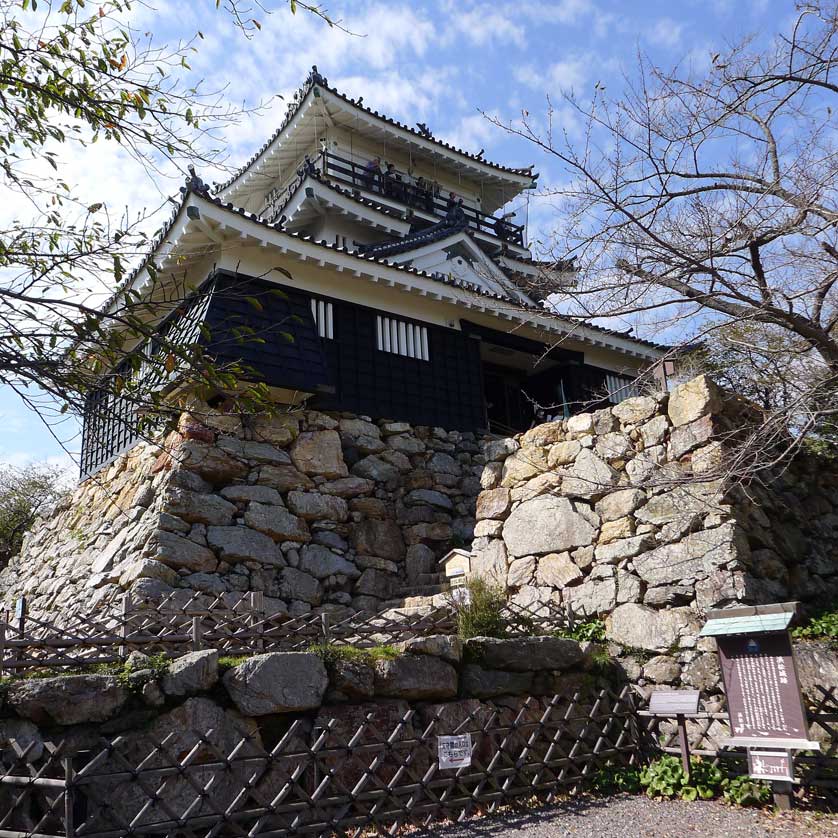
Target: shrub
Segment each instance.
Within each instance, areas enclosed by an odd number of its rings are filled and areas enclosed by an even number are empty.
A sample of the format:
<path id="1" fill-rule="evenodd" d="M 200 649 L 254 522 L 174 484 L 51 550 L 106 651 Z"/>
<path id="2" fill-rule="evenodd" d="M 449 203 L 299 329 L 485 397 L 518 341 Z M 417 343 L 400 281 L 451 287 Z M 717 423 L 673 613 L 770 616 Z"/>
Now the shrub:
<path id="1" fill-rule="evenodd" d="M 362 663 L 371 664 L 378 660 L 389 660 L 397 657 L 399 653 L 395 647 L 388 645 L 382 645 L 365 648 L 359 648 L 347 645 L 329 644 L 316 644 L 309 647 L 306 651 L 318 655 L 323 661 L 326 666 L 332 666 L 340 661 L 355 661 Z"/>
<path id="2" fill-rule="evenodd" d="M 556 636 L 570 638 L 579 641 L 601 641 L 605 640 L 606 634 L 605 624 L 603 620 L 597 617 L 593 617 L 583 621 L 575 622 L 573 628 L 567 628 L 556 632 Z"/>
<path id="3" fill-rule="evenodd" d="M 745 806 L 763 806 L 771 800 L 771 791 L 769 785 L 763 781 L 751 779 L 746 774 L 732 778 L 723 780 L 721 784 L 724 799 L 727 803 Z"/>
<path id="4" fill-rule="evenodd" d="M 793 629 L 792 633 L 795 638 L 802 639 L 811 639 L 826 638 L 832 641 L 838 640 L 838 610 L 827 610 L 825 609 L 808 619 L 803 625 Z"/>
<path id="5" fill-rule="evenodd" d="M 636 793 L 640 791 L 640 769 L 630 766 L 609 764 L 599 769 L 593 776 L 592 783 L 592 789 L 599 794 L 607 795 L 619 793 Z"/>
<path id="6" fill-rule="evenodd" d="M 474 637 L 484 637 L 503 638 L 508 636 L 508 622 L 504 612 L 507 603 L 506 590 L 502 585 L 475 576 L 470 578 L 466 584 L 467 598 L 451 597 L 456 612 L 459 637 L 465 640 Z"/>
<path id="7" fill-rule="evenodd" d="M 679 797 L 684 800 L 711 799 L 719 793 L 723 777 L 722 772 L 710 763 L 702 760 L 698 757 L 691 758 L 691 779 L 687 778 L 679 757 L 672 755 L 665 755 L 645 767 L 640 773 L 640 783 L 646 790 L 647 795 L 651 798 L 657 797 L 672 798 Z"/>

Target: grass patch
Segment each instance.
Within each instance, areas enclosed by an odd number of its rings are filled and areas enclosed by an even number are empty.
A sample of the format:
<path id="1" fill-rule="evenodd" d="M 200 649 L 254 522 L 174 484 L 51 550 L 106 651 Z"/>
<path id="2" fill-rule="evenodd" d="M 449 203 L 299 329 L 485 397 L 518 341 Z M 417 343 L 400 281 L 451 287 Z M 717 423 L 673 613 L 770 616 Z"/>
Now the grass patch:
<path id="1" fill-rule="evenodd" d="M 239 665 L 247 660 L 250 656 L 245 655 L 235 656 L 226 655 L 228 656 L 220 656 L 218 660 L 218 667 L 219 673 L 223 673 Z"/>
<path id="2" fill-rule="evenodd" d="M 322 659 L 327 666 L 332 666 L 340 662 L 356 662 L 370 665 L 380 660 L 391 660 L 399 656 L 399 652 L 393 645 L 383 645 L 361 648 L 346 645 L 328 644 L 314 644 L 305 651 L 315 654 Z"/>
<path id="3" fill-rule="evenodd" d="M 583 621 L 579 621 L 575 622 L 573 628 L 568 628 L 553 632 L 554 636 L 568 638 L 580 641 L 604 641 L 606 637 L 606 631 L 605 622 L 596 616 Z"/>

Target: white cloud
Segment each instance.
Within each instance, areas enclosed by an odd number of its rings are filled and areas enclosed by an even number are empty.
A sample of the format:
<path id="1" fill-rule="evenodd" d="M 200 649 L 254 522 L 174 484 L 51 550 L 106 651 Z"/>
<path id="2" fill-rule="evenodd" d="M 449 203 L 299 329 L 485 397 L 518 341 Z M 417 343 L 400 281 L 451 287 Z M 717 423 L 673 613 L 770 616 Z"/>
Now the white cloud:
<path id="1" fill-rule="evenodd" d="M 676 21 L 671 18 L 661 18 L 654 25 L 647 35 L 648 40 L 652 43 L 663 47 L 672 48 L 678 45 L 681 41 L 684 28 L 683 24 Z"/>
<path id="2" fill-rule="evenodd" d="M 441 34 L 442 42 L 446 44 L 456 43 L 458 39 L 465 38 L 469 43 L 479 46 L 484 46 L 494 41 L 500 43 L 522 47 L 526 46 L 526 32 L 523 26 L 504 14 L 492 9 L 490 5 L 483 5 L 469 9 L 463 9 L 458 5 L 453 4 L 445 6 L 446 24 Z"/>
<path id="3" fill-rule="evenodd" d="M 580 56 L 563 59 L 550 65 L 545 69 L 537 69 L 531 65 L 527 65 L 514 69 L 514 75 L 517 81 L 529 87 L 549 93 L 563 91 L 578 90 L 588 82 L 588 67 L 595 63 L 591 57 L 584 59 Z"/>

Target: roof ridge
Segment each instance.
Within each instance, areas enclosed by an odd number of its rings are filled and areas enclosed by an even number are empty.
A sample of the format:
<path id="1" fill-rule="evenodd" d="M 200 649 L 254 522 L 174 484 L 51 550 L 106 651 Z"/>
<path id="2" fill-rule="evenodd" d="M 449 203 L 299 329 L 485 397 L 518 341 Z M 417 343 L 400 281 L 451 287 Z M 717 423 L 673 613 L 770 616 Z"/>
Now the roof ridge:
<path id="1" fill-rule="evenodd" d="M 521 167 L 512 167 L 484 159 L 481 153 L 475 154 L 436 138 L 425 126 L 425 130 L 413 128 L 378 111 L 363 105 L 363 96 L 353 99 L 329 84 L 327 78 L 317 71 L 317 66 L 313 64 L 312 69 L 304 82 L 295 92 L 287 107 L 283 120 L 266 142 L 225 182 L 213 184 L 216 195 L 230 186 L 244 174 L 259 158 L 285 129 L 296 114 L 311 89 L 319 85 L 348 104 L 412 134 L 486 166 L 508 173 L 520 175 L 529 175 L 535 180 L 539 175 L 532 175 L 534 164 Z"/>

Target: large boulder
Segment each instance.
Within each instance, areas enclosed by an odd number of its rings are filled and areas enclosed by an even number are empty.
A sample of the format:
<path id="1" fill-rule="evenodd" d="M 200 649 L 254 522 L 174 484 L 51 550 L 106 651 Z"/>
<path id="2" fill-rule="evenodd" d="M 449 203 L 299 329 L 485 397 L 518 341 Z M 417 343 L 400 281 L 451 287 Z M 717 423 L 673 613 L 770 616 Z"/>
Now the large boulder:
<path id="1" fill-rule="evenodd" d="M 462 695 L 477 698 L 491 698 L 506 695 L 518 695 L 525 694 L 531 689 L 533 681 L 533 673 L 489 670 L 475 664 L 468 664 L 462 670 L 460 683 Z"/>
<path id="2" fill-rule="evenodd" d="M 478 662 L 483 668 L 517 672 L 528 672 L 540 670 L 563 670 L 575 666 L 584 660 L 585 653 L 578 641 L 566 638 L 546 636 L 501 639 L 484 637 L 470 638 L 465 644 L 467 659 Z"/>
<path id="3" fill-rule="evenodd" d="M 185 569 L 198 572 L 212 572 L 217 568 L 218 562 L 213 552 L 206 547 L 180 535 L 162 530 L 157 530 L 149 541 L 146 551 L 150 558 L 176 569 Z"/>
<path id="4" fill-rule="evenodd" d="M 246 464 L 231 456 L 216 445 L 193 439 L 187 439 L 180 446 L 173 455 L 182 467 L 196 473 L 211 484 L 221 485 L 229 484 L 246 475 L 249 469 Z"/>
<path id="5" fill-rule="evenodd" d="M 334 575 L 342 575 L 350 579 L 356 579 L 362 574 L 356 565 L 325 547 L 313 543 L 302 548 L 301 553 L 300 569 L 318 579 L 324 579 Z"/>
<path id="6" fill-rule="evenodd" d="M 600 497 L 617 484 L 620 474 L 589 449 L 583 448 L 579 453 L 567 476 L 562 480 L 561 487 L 562 494 L 566 496 L 593 499 Z"/>
<path id="7" fill-rule="evenodd" d="M 414 637 L 395 644 L 395 648 L 402 653 L 428 655 L 440 658 L 452 664 L 458 664 L 462 657 L 463 649 L 461 639 L 455 635 L 429 635 L 422 637 Z"/>
<path id="8" fill-rule="evenodd" d="M 347 503 L 343 498 L 311 492 L 292 491 L 288 495 L 287 500 L 288 506 L 293 513 L 307 520 L 328 520 L 338 522 L 345 522 L 348 517 L 348 508 Z"/>
<path id="9" fill-rule="evenodd" d="M 211 525 L 226 525 L 231 523 L 237 508 L 234 504 L 215 494 L 192 492 L 175 486 L 166 493 L 163 509 L 170 514 L 174 515 L 190 523 L 201 523 Z"/>
<path id="10" fill-rule="evenodd" d="M 249 506 L 244 519 L 247 526 L 253 529 L 265 534 L 278 541 L 285 541 L 306 542 L 310 540 L 310 533 L 306 522 L 283 507 L 253 502 Z"/>
<path id="11" fill-rule="evenodd" d="M 375 667 L 375 690 L 377 695 L 408 700 L 426 700 L 451 698 L 456 696 L 458 687 L 457 671 L 450 664 L 439 658 L 424 654 L 411 654 L 377 661 Z"/>
<path id="12" fill-rule="evenodd" d="M 219 552 L 220 558 L 229 563 L 253 561 L 269 565 L 280 566 L 284 563 L 281 552 L 271 537 L 267 535 L 249 527 L 233 526 L 210 526 L 207 531 L 207 541 L 210 546 Z M 272 507 L 281 512 L 286 512 L 281 507 Z"/>
<path id="13" fill-rule="evenodd" d="M 612 408 L 612 413 L 624 424 L 636 424 L 644 421 L 652 417 L 657 410 L 657 402 L 652 396 L 639 396 L 626 399 Z"/>
<path id="14" fill-rule="evenodd" d="M 287 600 L 297 600 L 314 605 L 319 605 L 322 599 L 322 589 L 320 583 L 312 575 L 292 567 L 286 567 L 281 571 L 279 583 L 279 592 L 282 599 Z"/>
<path id="15" fill-rule="evenodd" d="M 401 529 L 395 520 L 390 519 L 374 520 L 362 520 L 354 525 L 352 531 L 353 548 L 360 554 L 375 556 L 393 561 L 401 561 L 405 554 L 405 544 Z"/>
<path id="16" fill-rule="evenodd" d="M 505 517 L 510 505 L 510 493 L 508 489 L 504 488 L 497 488 L 481 492 L 477 499 L 476 506 L 476 520 L 491 519 L 499 519 Z"/>
<path id="17" fill-rule="evenodd" d="M 328 684 L 326 669 L 321 659 L 316 655 L 303 652 L 275 652 L 254 656 L 228 671 L 223 678 L 223 684 L 237 708 L 246 716 L 262 716 L 276 713 L 299 712 L 319 707 Z"/>
<path id="18" fill-rule="evenodd" d="M 694 421 L 702 417 L 719 411 L 722 405 L 721 394 L 717 385 L 707 375 L 701 375 L 675 388 L 670 394 L 668 404 L 668 415 L 673 425 L 677 427 Z"/>
<path id="19" fill-rule="evenodd" d="M 503 535 L 509 554 L 513 556 L 548 553 L 559 553 L 576 548 L 589 545 L 593 542 L 596 530 L 587 519 L 577 512 L 567 498 L 550 495 L 544 495 L 524 502 L 514 509 L 504 524 Z"/>
<path id="20" fill-rule="evenodd" d="M 827 642 L 797 642 L 794 649 L 797 670 L 802 694 L 812 701 L 822 701 L 823 695 L 818 687 L 828 688 L 838 684 L 838 650 L 831 648 Z"/>
<path id="21" fill-rule="evenodd" d="M 178 658 L 169 665 L 169 669 L 162 682 L 163 691 L 169 696 L 184 696 L 207 690 L 214 686 L 218 679 L 218 659 L 219 655 L 217 650 L 202 650 L 189 653 Z"/>
<path id="22" fill-rule="evenodd" d="M 668 544 L 641 554 L 634 559 L 635 569 L 639 576 L 650 585 L 660 585 L 679 582 L 690 577 L 704 577 L 714 570 L 731 562 L 748 560 L 749 550 L 746 535 L 734 524 L 730 523 L 716 528 L 689 534 L 679 542 Z"/>
<path id="23" fill-rule="evenodd" d="M 682 645 L 693 645 L 700 628 L 696 613 L 689 608 L 683 607 L 657 611 L 642 605 L 631 603 L 619 605 L 606 620 L 606 634 L 608 639 L 624 646 L 658 652 L 664 652 Z"/>
<path id="24" fill-rule="evenodd" d="M 348 469 L 343 459 L 340 436 L 337 431 L 331 430 L 302 432 L 294 442 L 290 450 L 291 459 L 298 470 L 309 475 L 320 475 L 330 478 L 340 478 L 348 475 Z"/>
<path id="25" fill-rule="evenodd" d="M 128 699 L 128 690 L 119 684 L 116 677 L 104 675 L 75 675 L 21 680 L 12 684 L 7 692 L 7 703 L 20 716 L 39 724 L 51 724 L 68 725 L 93 722 L 103 722 L 115 715 Z"/>

